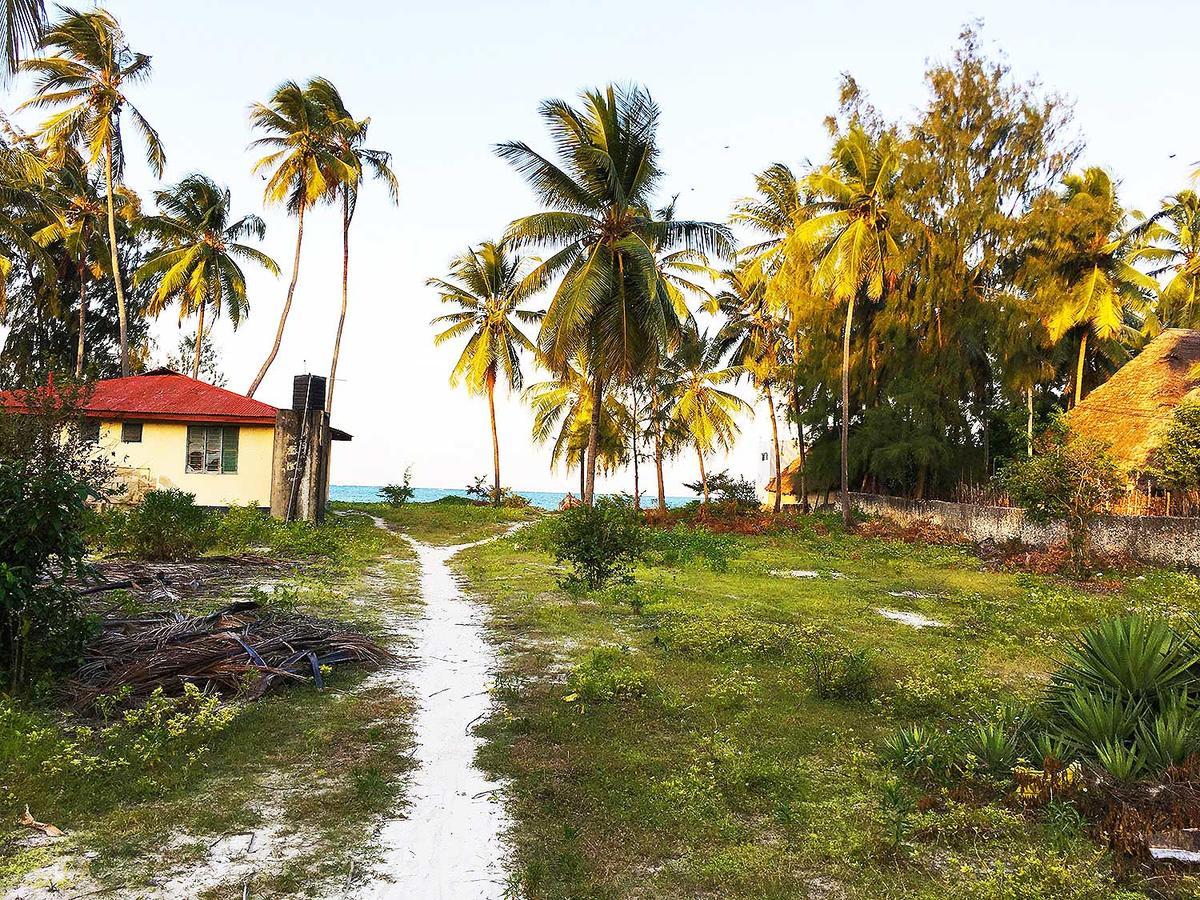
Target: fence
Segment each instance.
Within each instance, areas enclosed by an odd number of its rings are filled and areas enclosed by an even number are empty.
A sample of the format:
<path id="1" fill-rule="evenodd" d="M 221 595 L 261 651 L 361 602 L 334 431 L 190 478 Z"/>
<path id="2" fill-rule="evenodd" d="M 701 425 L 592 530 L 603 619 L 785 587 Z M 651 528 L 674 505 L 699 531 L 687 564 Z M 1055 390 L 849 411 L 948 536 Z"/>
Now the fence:
<path id="1" fill-rule="evenodd" d="M 893 520 L 905 525 L 925 522 L 963 534 L 973 541 L 1017 542 L 1034 547 L 1046 547 L 1061 543 L 1066 539 L 1065 529 L 1060 524 L 1040 525 L 1027 521 L 1021 508 L 935 500 L 921 501 L 871 494 L 851 494 L 852 502 L 861 511 Z M 1090 533 L 1094 546 L 1103 552 L 1121 554 L 1144 562 L 1168 566 L 1200 567 L 1200 518 L 1175 516 L 1139 516 L 1127 515 L 1103 515 L 1091 526 Z"/>
<path id="2" fill-rule="evenodd" d="M 1155 494 L 1133 488 L 1108 507 L 1107 514 L 1114 516 L 1200 518 L 1200 497 L 1193 493 L 1177 493 Z M 983 506 L 1015 508 L 1007 493 L 988 485 L 968 484 L 958 484 L 949 501 Z"/>

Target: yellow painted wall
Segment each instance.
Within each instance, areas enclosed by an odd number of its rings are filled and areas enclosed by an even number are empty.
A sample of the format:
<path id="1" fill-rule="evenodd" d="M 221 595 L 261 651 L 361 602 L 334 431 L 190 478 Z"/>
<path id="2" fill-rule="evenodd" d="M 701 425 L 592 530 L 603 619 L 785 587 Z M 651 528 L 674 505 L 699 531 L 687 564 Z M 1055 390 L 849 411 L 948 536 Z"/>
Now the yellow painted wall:
<path id="1" fill-rule="evenodd" d="M 274 426 L 240 425 L 237 473 L 189 473 L 185 471 L 186 459 L 187 424 L 171 422 L 144 422 L 141 442 L 125 443 L 121 441 L 121 422 L 102 422 L 100 432 L 100 450 L 112 454 L 118 469 L 118 475 L 128 486 L 128 499 L 136 501 L 145 490 L 175 488 L 194 494 L 196 504 L 203 506 L 225 506 L 250 503 L 269 508 L 271 497 L 271 474 Z"/>

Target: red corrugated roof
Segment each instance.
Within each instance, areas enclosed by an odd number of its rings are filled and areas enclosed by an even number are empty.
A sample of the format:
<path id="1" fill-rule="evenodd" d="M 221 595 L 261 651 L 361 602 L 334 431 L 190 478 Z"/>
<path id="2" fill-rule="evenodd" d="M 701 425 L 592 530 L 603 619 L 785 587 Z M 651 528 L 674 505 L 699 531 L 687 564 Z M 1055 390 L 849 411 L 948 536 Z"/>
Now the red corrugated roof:
<path id="1" fill-rule="evenodd" d="M 158 421 L 220 422 L 235 424 L 274 424 L 278 410 L 273 406 L 167 369 L 160 369 L 127 377 L 101 380 L 95 383 L 90 398 L 83 409 L 85 416 L 120 420 L 139 419 Z M 0 402 L 9 407 L 24 405 L 20 392 L 2 392 Z"/>

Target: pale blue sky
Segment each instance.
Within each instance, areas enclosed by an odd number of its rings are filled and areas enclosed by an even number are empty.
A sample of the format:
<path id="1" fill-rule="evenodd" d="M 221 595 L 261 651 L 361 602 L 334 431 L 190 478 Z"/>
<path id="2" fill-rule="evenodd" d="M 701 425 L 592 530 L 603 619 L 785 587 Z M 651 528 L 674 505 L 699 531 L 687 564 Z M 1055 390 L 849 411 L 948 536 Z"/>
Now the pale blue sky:
<path id="1" fill-rule="evenodd" d="M 821 120 L 834 109 L 840 72 L 849 71 L 888 117 L 904 116 L 925 99 L 922 76 L 928 60 L 948 57 L 963 23 L 982 17 L 984 46 L 1003 49 L 1018 76 L 1033 77 L 1076 101 L 1076 124 L 1087 140 L 1086 162 L 1106 165 L 1120 178 L 1128 204 L 1149 207 L 1182 185 L 1200 153 L 1200 117 L 1196 117 L 1195 49 L 1200 13 L 1194 4 L 1161 2 L 857 3 L 851 20 L 844 4 L 675 2 L 361 2 L 113 0 L 108 7 L 123 21 L 134 47 L 154 56 L 154 78 L 133 96 L 167 142 L 169 181 L 198 169 L 231 186 L 238 210 L 262 212 L 259 177 L 252 176 L 246 108 L 283 80 L 325 75 L 338 85 L 355 115 L 371 115 L 371 144 L 393 152 L 402 192 L 399 208 L 388 207 L 381 192 L 367 192 L 354 227 L 351 310 L 344 341 L 335 419 L 356 438 L 335 452 L 334 480 L 343 484 L 395 481 L 411 463 L 416 485 L 458 486 L 491 468 L 485 402 L 447 387 L 453 350 L 431 347 L 429 323 L 439 304 L 423 281 L 468 244 L 499 235 L 509 220 L 535 208 L 522 181 L 490 152 L 496 141 L 517 138 L 545 146 L 537 102 L 616 79 L 646 83 L 661 106 L 666 194 L 679 192 L 681 215 L 720 219 L 751 186 L 751 174 L 778 159 L 794 164 L 824 155 L 828 142 Z M 334 210 L 320 210 L 309 220 L 300 285 L 282 352 L 258 397 L 285 403 L 294 372 L 327 372 L 339 297 L 340 237 Z M 224 325 L 217 334 L 232 387 L 243 390 L 258 367 L 282 303 L 286 279 L 252 278 L 252 317 L 235 335 Z M 527 410 L 506 398 L 499 411 L 506 485 L 547 490 L 576 483 L 573 473 L 549 473 L 547 450 L 529 446 Z M 766 429 L 765 413 L 750 424 L 730 463 L 752 477 Z M 269 209 L 267 248 L 286 267 L 291 257 L 293 222 Z M 694 477 L 694 460 L 687 456 L 669 472 L 669 492 Z M 155 330 L 164 348 L 177 340 L 174 316 L 167 314 Z M 147 194 L 153 184 L 134 166 L 131 182 Z M 605 487 L 627 490 L 632 480 L 623 474 Z M 10 109 L 26 86 L 20 82 L 2 105 Z"/>

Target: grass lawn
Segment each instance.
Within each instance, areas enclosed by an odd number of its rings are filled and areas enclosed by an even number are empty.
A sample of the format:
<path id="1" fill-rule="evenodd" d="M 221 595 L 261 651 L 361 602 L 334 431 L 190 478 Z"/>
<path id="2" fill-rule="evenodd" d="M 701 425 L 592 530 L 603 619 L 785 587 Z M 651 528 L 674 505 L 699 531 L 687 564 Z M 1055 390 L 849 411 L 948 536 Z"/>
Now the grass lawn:
<path id="1" fill-rule="evenodd" d="M 660 536 L 655 563 L 638 568 L 635 584 L 584 594 L 560 590 L 538 526 L 462 553 L 456 565 L 487 604 L 507 663 L 497 685 L 502 708 L 486 725 L 482 763 L 511 781 L 515 878 L 523 896 L 541 897 L 1091 897 L 1142 896 L 1150 886 L 1117 871 L 1116 861 L 1090 838 L 1073 807 L 1029 813 L 1010 800 L 941 796 L 931 808 L 878 762 L 878 742 L 899 724 L 922 720 L 939 726 L 994 714 L 1005 699 L 1037 693 L 1051 667 L 1056 644 L 1088 621 L 1133 608 L 1177 617 L 1200 609 L 1200 583 L 1184 574 L 1161 572 L 1103 581 L 1103 591 L 1042 577 L 990 572 L 963 549 L 902 544 L 844 535 L 834 522 L 812 520 L 801 532 L 749 537 L 705 537 L 701 540 L 734 557 L 723 572 L 684 552 L 698 538 Z M 817 699 L 798 652 L 815 646 L 869 649 L 882 673 L 868 698 L 857 703 Z M 943 625 L 918 629 L 882 616 L 878 609 L 919 614 Z M 1177 885 L 1185 896 L 1197 885 Z"/>
<path id="2" fill-rule="evenodd" d="M 18 703 L 0 701 L 0 822 L 0 894 L 57 859 L 66 861 L 66 875 L 46 875 L 65 891 L 106 888 L 122 897 L 151 888 L 181 871 L 184 885 L 199 881 L 198 897 L 242 897 L 245 874 L 212 877 L 224 841 L 256 830 L 260 848 L 269 836 L 289 849 L 253 876 L 253 896 L 320 895 L 329 878 L 344 884 L 353 859 L 361 873 L 370 861 L 372 824 L 402 808 L 405 775 L 409 768 L 411 702 L 392 685 L 371 683 L 365 671 L 338 667 L 328 674 L 326 690 L 303 685 L 275 690 L 259 702 L 233 705 L 233 716 L 216 729 L 194 720 L 173 738 L 150 726 L 103 741 L 94 734 L 110 723 L 91 720 L 92 733 L 77 731 L 78 722 L 60 710 L 52 692 Z M 413 602 L 416 566 L 406 542 L 360 516 L 332 518 L 322 529 L 301 535 L 308 546 L 324 547 L 322 555 L 307 558 L 300 571 L 279 581 L 269 595 L 249 593 L 275 606 L 351 622 L 398 650 L 387 626 L 387 614 Z M 28 803 L 38 820 L 52 823 L 69 833 L 66 840 L 41 845 L 30 830 L 13 827 Z M 247 593 L 244 587 L 192 603 L 200 611 Z M 297 529 L 292 527 L 284 557 L 293 559 Z"/>

